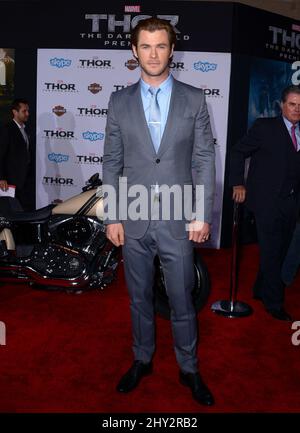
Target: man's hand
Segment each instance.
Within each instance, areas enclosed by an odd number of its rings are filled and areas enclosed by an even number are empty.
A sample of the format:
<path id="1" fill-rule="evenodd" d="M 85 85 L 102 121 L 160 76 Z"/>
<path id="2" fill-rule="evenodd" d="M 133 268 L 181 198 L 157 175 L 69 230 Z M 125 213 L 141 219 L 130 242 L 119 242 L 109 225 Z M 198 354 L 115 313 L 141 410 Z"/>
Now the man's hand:
<path id="1" fill-rule="evenodd" d="M 246 188 L 242 185 L 238 185 L 233 187 L 233 193 L 232 197 L 234 201 L 238 203 L 242 203 L 245 201 L 246 193 Z"/>
<path id="2" fill-rule="evenodd" d="M 200 243 L 208 240 L 210 236 L 210 224 L 209 224 L 205 222 L 197 221 L 193 220 L 189 225 L 189 240 Z"/>
<path id="3" fill-rule="evenodd" d="M 4 191 L 7 191 L 8 189 L 8 185 L 6 180 L 0 180 L 0 189 Z"/>
<path id="4" fill-rule="evenodd" d="M 120 245 L 124 245 L 124 229 L 121 223 L 114 223 L 106 226 L 106 235 L 109 240 L 116 246 L 119 247 Z"/>

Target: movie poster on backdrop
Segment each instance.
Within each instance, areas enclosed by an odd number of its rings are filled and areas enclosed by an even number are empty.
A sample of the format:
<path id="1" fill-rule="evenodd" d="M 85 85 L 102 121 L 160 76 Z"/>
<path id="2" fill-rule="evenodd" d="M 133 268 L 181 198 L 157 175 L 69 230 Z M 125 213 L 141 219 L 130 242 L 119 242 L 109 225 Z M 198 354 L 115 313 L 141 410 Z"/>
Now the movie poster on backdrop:
<path id="1" fill-rule="evenodd" d="M 248 119 L 248 127 L 250 127 L 254 121 L 256 119 L 260 117 L 272 117 L 280 115 L 281 111 L 280 102 L 282 89 L 290 85 L 300 85 L 300 62 L 298 61 L 292 63 L 285 61 L 275 60 L 260 58 L 253 58 L 251 64 L 249 90 Z"/>
<path id="2" fill-rule="evenodd" d="M 129 50 L 65 50 L 39 49 L 38 53 L 37 98 L 37 169 L 36 182 L 37 206 L 43 206 L 49 203 L 64 200 L 80 192 L 86 180 L 96 172 L 102 173 L 102 160 L 108 102 L 111 92 L 119 90 L 138 81 L 140 74 L 138 64 Z M 214 208 L 212 238 L 208 246 L 219 247 L 222 213 L 222 204 L 227 131 L 227 124 L 231 59 L 230 53 L 175 52 L 171 65 L 171 70 L 175 78 L 203 89 L 209 109 L 215 144 L 216 158 L 217 185 Z"/>
<path id="3" fill-rule="evenodd" d="M 0 118 L 1 124 L 5 124 L 11 117 L 10 110 L 10 106 L 14 98 L 14 84 L 15 62 L 15 50 L 11 48 L 0 48 Z"/>

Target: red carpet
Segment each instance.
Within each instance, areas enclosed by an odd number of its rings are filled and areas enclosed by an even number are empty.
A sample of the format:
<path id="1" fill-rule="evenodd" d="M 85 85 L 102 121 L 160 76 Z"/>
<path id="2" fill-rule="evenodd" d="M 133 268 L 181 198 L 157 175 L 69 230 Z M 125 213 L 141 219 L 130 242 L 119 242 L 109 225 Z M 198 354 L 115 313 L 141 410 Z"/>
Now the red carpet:
<path id="1" fill-rule="evenodd" d="M 129 303 L 121 267 L 116 282 L 101 292 L 94 292 L 78 295 L 54 292 L 37 291 L 20 285 L 0 287 L 0 320 L 7 325 L 7 345 L 0 347 L 0 412 L 296 412 L 300 411 L 300 346 L 293 346 L 291 342 L 292 331 L 290 323 L 277 321 L 265 312 L 261 303 L 251 299 L 251 285 L 254 279 L 258 260 L 256 245 L 243 246 L 239 284 L 239 299 L 253 305 L 254 314 L 248 318 L 230 319 L 214 315 L 209 308 L 213 301 L 227 298 L 229 290 L 230 250 L 203 250 L 203 256 L 211 274 L 212 293 L 208 303 L 199 316 L 200 342 L 199 346 L 200 366 L 203 377 L 215 395 L 216 405 L 210 409 L 195 404 L 188 389 L 179 384 L 177 367 L 172 347 L 170 325 L 168 321 L 157 318 L 157 346 L 153 375 L 145 378 L 137 389 L 128 395 L 119 395 L 115 390 L 116 383 L 132 362 Z M 286 308 L 295 318 L 300 320 L 300 276 L 287 290 Z"/>

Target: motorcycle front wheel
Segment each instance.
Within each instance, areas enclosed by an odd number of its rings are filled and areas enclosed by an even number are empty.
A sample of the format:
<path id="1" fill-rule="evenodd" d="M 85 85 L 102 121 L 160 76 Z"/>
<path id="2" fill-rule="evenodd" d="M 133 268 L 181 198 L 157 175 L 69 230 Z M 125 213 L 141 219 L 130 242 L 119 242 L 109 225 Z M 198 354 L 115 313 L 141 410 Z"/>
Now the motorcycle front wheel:
<path id="1" fill-rule="evenodd" d="M 210 283 L 208 271 L 206 266 L 195 249 L 194 254 L 194 269 L 195 279 L 194 288 L 192 292 L 192 298 L 197 313 L 203 308 L 210 294 Z M 159 258 L 155 257 L 155 271 L 154 288 L 155 308 L 155 312 L 160 316 L 166 319 L 170 319 L 170 312 L 169 302 L 165 286 L 165 282 L 163 272 Z"/>

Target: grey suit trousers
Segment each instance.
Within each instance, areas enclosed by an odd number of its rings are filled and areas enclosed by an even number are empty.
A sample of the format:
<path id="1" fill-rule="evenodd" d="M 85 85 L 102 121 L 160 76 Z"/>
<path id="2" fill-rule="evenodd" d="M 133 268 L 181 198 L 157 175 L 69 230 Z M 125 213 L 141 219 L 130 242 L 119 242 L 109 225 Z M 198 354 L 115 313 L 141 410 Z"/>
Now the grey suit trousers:
<path id="1" fill-rule="evenodd" d="M 125 236 L 125 243 L 123 247 L 123 253 L 126 283 L 129 291 L 133 333 L 133 350 L 135 359 L 140 360 L 147 363 L 151 361 L 155 348 L 155 322 L 153 300 L 154 258 L 157 253 L 162 264 L 166 287 L 171 309 L 171 319 L 176 359 L 182 371 L 194 373 L 198 371 L 196 352 L 197 338 L 197 319 L 191 296 L 194 284 L 193 249 L 192 243 L 187 239 L 175 239 L 170 232 L 170 222 L 159 220 L 150 222 L 149 228 L 143 237 L 139 239 L 135 239 Z"/>

